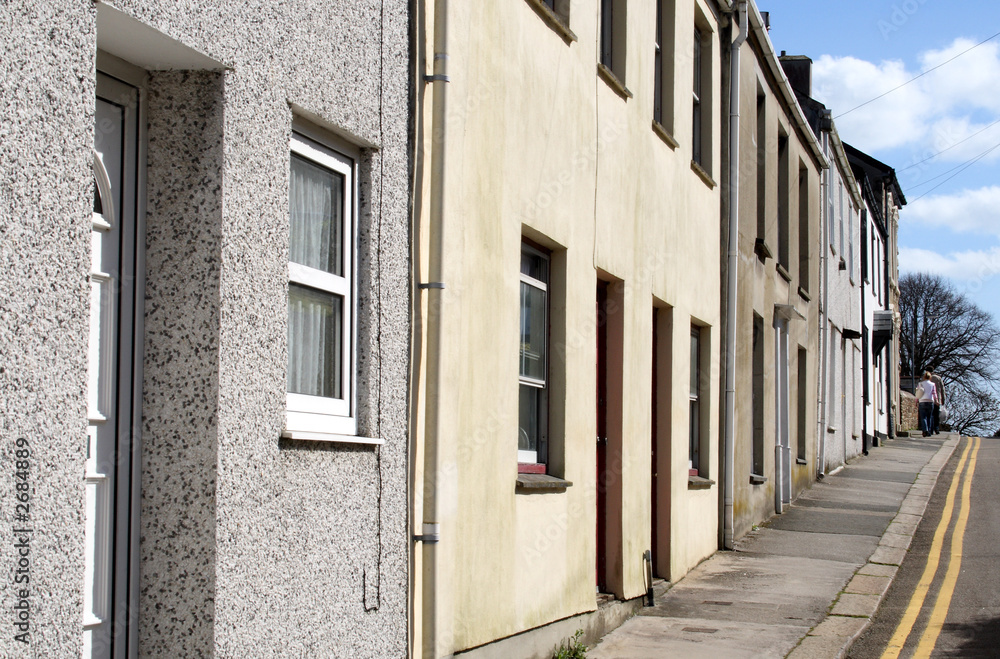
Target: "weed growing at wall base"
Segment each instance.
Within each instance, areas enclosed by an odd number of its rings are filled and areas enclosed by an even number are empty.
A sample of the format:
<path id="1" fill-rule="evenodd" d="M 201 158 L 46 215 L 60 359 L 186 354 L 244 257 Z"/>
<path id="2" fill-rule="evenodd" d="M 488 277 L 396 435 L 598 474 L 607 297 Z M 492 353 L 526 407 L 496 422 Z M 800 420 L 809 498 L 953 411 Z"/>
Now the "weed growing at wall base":
<path id="1" fill-rule="evenodd" d="M 571 638 L 563 642 L 553 655 L 553 659 L 586 659 L 587 646 L 580 640 L 583 635 L 583 631 L 578 629 Z"/>

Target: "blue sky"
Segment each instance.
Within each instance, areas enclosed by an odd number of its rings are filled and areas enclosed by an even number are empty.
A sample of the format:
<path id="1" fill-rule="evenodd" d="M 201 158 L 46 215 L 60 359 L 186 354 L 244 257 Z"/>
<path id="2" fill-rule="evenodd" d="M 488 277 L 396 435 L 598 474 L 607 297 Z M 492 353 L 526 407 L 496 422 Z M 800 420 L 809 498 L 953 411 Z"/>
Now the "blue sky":
<path id="1" fill-rule="evenodd" d="M 976 46 L 1000 31 L 1000 2 L 951 0 L 841 0 L 822 2 L 798 0 L 758 0 L 759 10 L 770 12 L 770 37 L 776 51 L 813 58 L 813 96 L 832 109 L 841 139 L 894 167 L 909 204 L 900 211 L 900 270 L 940 273 L 1000 322 L 1000 36 Z M 876 101 L 852 111 L 848 111 L 971 48 L 967 53 Z M 967 169 L 961 169 L 974 158 L 981 158 Z"/>

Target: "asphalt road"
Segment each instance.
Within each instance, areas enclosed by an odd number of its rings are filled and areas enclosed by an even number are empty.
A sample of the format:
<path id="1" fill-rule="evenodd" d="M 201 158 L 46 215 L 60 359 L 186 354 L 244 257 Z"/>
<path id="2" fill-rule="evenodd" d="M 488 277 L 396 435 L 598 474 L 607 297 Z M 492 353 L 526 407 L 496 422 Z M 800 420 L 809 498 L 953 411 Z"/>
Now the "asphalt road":
<path id="1" fill-rule="evenodd" d="M 938 657 L 1000 657 L 1000 500 L 1000 439 L 981 439 L 963 438 L 941 475 L 906 557 L 878 612 L 865 632 L 853 645 L 848 657 L 858 659 L 925 656 Z"/>

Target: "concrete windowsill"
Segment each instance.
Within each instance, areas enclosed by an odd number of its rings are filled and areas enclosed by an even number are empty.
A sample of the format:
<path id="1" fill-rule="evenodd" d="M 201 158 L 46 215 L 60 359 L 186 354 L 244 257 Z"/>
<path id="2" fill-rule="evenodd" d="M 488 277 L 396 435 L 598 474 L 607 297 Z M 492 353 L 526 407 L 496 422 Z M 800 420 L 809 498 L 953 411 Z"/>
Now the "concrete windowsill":
<path id="1" fill-rule="evenodd" d="M 679 144 L 665 127 L 660 123 L 654 120 L 652 123 L 653 132 L 672 149 L 675 150 L 679 147 Z"/>
<path id="2" fill-rule="evenodd" d="M 760 261 L 766 263 L 767 258 L 773 258 L 773 253 L 766 241 L 763 237 L 757 237 L 755 240 L 754 250 Z"/>
<path id="3" fill-rule="evenodd" d="M 562 492 L 572 485 L 572 482 L 557 477 L 544 474 L 535 474 L 521 473 L 517 475 L 516 488 L 516 492 L 524 494 L 545 493 Z"/>
<path id="4" fill-rule="evenodd" d="M 785 267 L 780 263 L 776 264 L 776 269 L 778 273 L 785 281 L 790 283 L 792 279 L 791 275 Z"/>
<path id="5" fill-rule="evenodd" d="M 626 101 L 634 96 L 632 92 L 627 89 L 623 81 L 620 80 L 613 71 L 603 64 L 599 62 L 597 65 L 597 69 L 599 76 L 603 80 L 621 97 Z"/>
<path id="6" fill-rule="evenodd" d="M 713 480 L 694 475 L 689 475 L 688 480 L 688 490 L 702 490 L 711 488 L 716 482 Z"/>
<path id="7" fill-rule="evenodd" d="M 750 477 L 750 483 L 753 485 L 758 485 L 766 483 L 768 479 L 767 477 L 761 475 L 751 474 Z"/>
<path id="8" fill-rule="evenodd" d="M 709 173 L 696 161 L 692 159 L 691 164 L 691 168 L 711 190 L 718 186 Z"/>
<path id="9" fill-rule="evenodd" d="M 796 464 L 799 465 L 807 465 L 808 463 L 806 459 L 801 458 L 797 458 L 796 460 Z"/>
<path id="10" fill-rule="evenodd" d="M 798 288 L 798 293 L 801 298 L 807 302 L 810 302 L 812 298 L 809 293 L 800 286 Z"/>
<path id="11" fill-rule="evenodd" d="M 541 0 L 525 0 L 539 15 L 546 24 L 558 34 L 568 45 L 579 40 L 575 34 L 566 23 L 563 17 L 556 13 L 551 9 Z"/>

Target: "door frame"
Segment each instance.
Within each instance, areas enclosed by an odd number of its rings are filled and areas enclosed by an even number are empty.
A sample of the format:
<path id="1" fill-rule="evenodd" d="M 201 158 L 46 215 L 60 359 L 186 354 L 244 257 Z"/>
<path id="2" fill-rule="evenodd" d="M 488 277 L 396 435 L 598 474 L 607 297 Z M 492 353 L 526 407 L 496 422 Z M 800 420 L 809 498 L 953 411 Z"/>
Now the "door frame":
<path id="1" fill-rule="evenodd" d="M 121 227 L 117 325 L 117 352 L 120 358 L 117 374 L 117 435 L 113 476 L 111 528 L 111 599 L 109 610 L 111 621 L 110 655 L 117 659 L 138 656 L 139 553 L 141 488 L 141 463 L 145 274 L 145 245 L 147 134 L 147 72 L 102 51 L 98 51 L 96 95 L 123 106 L 125 110 L 125 126 L 122 158 L 123 176 L 131 184 L 123 186 L 118 221 Z"/>

